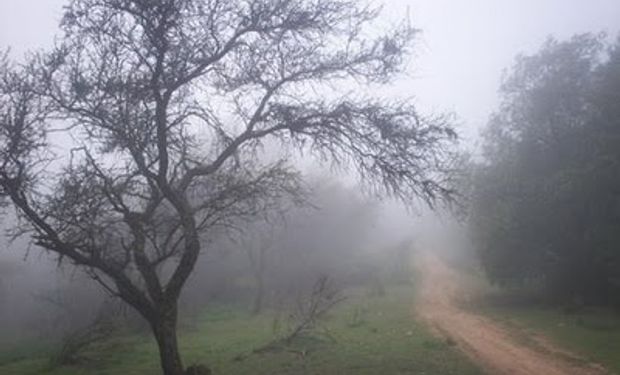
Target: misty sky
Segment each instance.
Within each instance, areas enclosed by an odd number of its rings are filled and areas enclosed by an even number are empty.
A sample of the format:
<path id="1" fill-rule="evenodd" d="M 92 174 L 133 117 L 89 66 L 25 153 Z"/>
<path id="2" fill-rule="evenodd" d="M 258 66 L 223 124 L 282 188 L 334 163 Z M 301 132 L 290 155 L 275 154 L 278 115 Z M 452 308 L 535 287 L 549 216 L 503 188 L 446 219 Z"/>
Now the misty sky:
<path id="1" fill-rule="evenodd" d="M 510 65 L 518 52 L 535 52 L 549 34 L 564 39 L 576 33 L 606 31 L 615 38 L 620 28 L 620 0 L 385 0 L 385 14 L 390 20 L 408 13 L 415 27 L 422 29 L 423 33 L 418 41 L 415 59 L 411 65 L 410 76 L 392 89 L 401 96 L 415 97 L 419 105 L 426 111 L 455 111 L 464 126 L 464 136 L 472 140 L 497 103 L 496 94 L 503 70 Z M 19 56 L 29 49 L 44 47 L 52 42 L 65 0 L 0 0 L 0 49 L 11 45 L 14 56 Z"/>

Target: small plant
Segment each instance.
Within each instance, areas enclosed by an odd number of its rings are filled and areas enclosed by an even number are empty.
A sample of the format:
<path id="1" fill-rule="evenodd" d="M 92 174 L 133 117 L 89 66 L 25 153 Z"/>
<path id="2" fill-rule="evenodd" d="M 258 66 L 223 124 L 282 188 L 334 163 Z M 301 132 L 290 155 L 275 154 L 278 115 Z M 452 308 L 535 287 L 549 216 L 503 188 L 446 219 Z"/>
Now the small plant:
<path id="1" fill-rule="evenodd" d="M 115 332 L 115 327 L 112 322 L 99 319 L 87 327 L 75 331 L 65 336 L 60 345 L 60 349 L 54 354 L 50 360 L 50 367 L 55 368 L 61 366 L 78 364 L 84 360 L 84 352 L 95 344 L 106 340 Z"/>
<path id="2" fill-rule="evenodd" d="M 322 276 L 316 282 L 308 295 L 299 297 L 288 315 L 288 328 L 283 337 L 277 338 L 266 345 L 254 350 L 255 353 L 261 353 L 284 350 L 291 351 L 300 354 L 302 358 L 307 354 L 307 350 L 303 349 L 299 350 L 291 350 L 290 346 L 299 339 L 303 338 L 310 338 L 310 333 L 318 329 L 322 330 L 322 334 L 332 340 L 333 338 L 325 327 L 322 327 L 320 323 L 335 306 L 346 298 L 341 293 L 340 289 L 336 288 L 327 276 Z M 280 314 L 277 314 L 273 322 L 272 328 L 276 335 L 280 332 L 282 321 Z"/>
<path id="3" fill-rule="evenodd" d="M 321 276 L 314 285 L 309 296 L 299 298 L 295 308 L 289 316 L 291 324 L 289 332 L 284 341 L 289 343 L 297 337 L 318 327 L 321 321 L 335 305 L 343 301 L 346 297 L 342 296 L 340 289 L 335 288 L 328 276 Z"/>

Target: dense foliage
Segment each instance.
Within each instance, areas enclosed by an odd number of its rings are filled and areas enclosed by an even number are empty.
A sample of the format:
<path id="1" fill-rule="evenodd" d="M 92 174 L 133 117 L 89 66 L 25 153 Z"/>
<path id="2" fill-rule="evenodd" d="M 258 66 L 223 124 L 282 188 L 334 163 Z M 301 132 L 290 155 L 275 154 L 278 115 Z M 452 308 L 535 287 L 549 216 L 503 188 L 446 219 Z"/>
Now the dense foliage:
<path id="1" fill-rule="evenodd" d="M 474 169 L 471 222 L 483 267 L 493 282 L 504 284 L 526 284 L 544 286 L 554 300 L 583 303 L 618 303 L 620 292 L 620 159 L 620 43 L 608 45 L 605 36 L 577 35 L 564 43 L 550 38 L 536 55 L 520 56 L 501 86 L 501 104 L 485 129 L 483 159 Z"/>

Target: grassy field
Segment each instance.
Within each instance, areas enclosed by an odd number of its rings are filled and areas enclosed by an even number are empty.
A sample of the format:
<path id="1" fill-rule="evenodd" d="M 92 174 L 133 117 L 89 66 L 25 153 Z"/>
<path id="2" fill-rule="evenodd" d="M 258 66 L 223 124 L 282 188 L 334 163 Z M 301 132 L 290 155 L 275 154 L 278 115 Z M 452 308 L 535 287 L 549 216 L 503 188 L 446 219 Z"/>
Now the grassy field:
<path id="1" fill-rule="evenodd" d="M 253 352 L 274 339 L 274 316 L 268 313 L 255 317 L 238 310 L 222 307 L 208 310 L 190 327 L 185 327 L 180 337 L 185 364 L 202 363 L 209 365 L 216 374 L 252 375 L 299 374 L 386 374 L 470 375 L 482 373 L 447 342 L 432 337 L 426 329 L 412 319 L 412 292 L 410 286 L 389 289 L 387 295 L 380 297 L 357 296 L 349 298 L 338 307 L 325 322 L 325 334 L 300 339 L 288 350 L 257 354 Z M 149 336 L 118 337 L 91 349 L 87 354 L 88 360 L 77 366 L 49 369 L 49 354 L 39 348 L 30 352 L 24 347 L 0 354 L 0 375 L 117 375 L 150 375 L 159 373 L 156 348 Z"/>
<path id="2" fill-rule="evenodd" d="M 601 364 L 614 373 L 620 374 L 620 313 L 602 309 L 588 308 L 576 313 L 566 313 L 561 309 L 534 303 L 502 304 L 487 302 L 477 308 L 482 312 L 506 324 L 515 328 L 515 332 L 520 332 L 525 335 L 530 335 L 535 332 L 543 335 L 555 346 L 574 352 L 587 360 Z"/>

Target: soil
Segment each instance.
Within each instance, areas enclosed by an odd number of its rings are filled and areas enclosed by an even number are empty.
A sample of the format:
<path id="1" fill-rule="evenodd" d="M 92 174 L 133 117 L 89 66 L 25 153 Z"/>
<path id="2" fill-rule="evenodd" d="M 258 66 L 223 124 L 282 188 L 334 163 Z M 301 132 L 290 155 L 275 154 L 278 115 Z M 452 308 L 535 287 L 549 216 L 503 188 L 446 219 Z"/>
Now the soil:
<path id="1" fill-rule="evenodd" d="M 420 254 L 415 261 L 420 275 L 420 289 L 415 306 L 416 314 L 432 327 L 438 335 L 442 336 L 448 342 L 454 344 L 490 374 L 507 375 L 596 375 L 609 374 L 605 369 L 563 349 L 555 348 L 549 341 L 537 334 L 536 342 L 544 342 L 544 345 L 531 345 L 518 339 L 508 328 L 493 320 L 464 308 L 463 301 L 471 292 L 459 277 L 458 272 L 451 268 L 436 255 L 428 253 Z"/>

